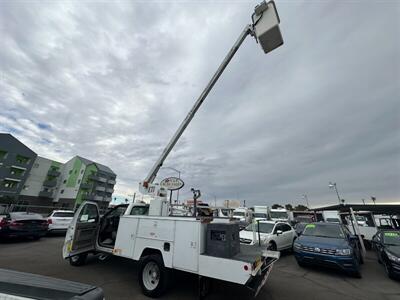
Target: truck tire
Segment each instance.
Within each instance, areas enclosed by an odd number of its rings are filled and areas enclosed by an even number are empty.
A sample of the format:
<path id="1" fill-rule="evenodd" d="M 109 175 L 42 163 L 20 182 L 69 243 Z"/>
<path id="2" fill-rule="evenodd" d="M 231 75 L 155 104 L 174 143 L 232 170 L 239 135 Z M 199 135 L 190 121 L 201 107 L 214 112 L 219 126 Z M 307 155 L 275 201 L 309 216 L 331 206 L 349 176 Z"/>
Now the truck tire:
<path id="1" fill-rule="evenodd" d="M 138 275 L 139 279 L 139 283 L 141 287 L 143 294 L 149 297 L 156 298 L 164 294 L 168 288 L 169 278 L 170 272 L 164 265 L 162 258 L 159 254 L 153 254 L 141 258 L 139 262 L 139 273 Z"/>
<path id="2" fill-rule="evenodd" d="M 69 257 L 69 261 L 70 265 L 75 266 L 81 266 L 85 264 L 86 263 L 86 259 L 88 254 L 86 253 L 83 253 L 79 254 Z"/>

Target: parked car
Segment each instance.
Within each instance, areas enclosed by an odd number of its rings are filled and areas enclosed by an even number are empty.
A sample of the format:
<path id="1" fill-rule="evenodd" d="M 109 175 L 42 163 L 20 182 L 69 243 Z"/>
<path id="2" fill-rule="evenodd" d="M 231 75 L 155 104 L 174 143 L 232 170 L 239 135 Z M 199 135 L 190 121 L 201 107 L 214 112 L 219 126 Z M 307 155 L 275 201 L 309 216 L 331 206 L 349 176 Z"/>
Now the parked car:
<path id="1" fill-rule="evenodd" d="M 296 224 L 295 224 L 294 228 L 296 232 L 296 233 L 299 237 L 302 233 L 305 227 L 308 223 L 298 223 Z"/>
<path id="2" fill-rule="evenodd" d="M 384 230 L 381 230 L 377 232 L 372 239 L 373 247 L 376 251 L 378 258 L 379 262 L 384 265 L 387 275 L 392 279 L 396 278 L 400 278 L 400 230 L 388 229 Z"/>
<path id="3" fill-rule="evenodd" d="M 363 262 L 363 259 L 359 242 L 358 237 L 351 234 L 347 227 L 341 224 L 327 223 L 312 223 L 306 225 L 301 236 L 294 242 L 294 252 L 297 262 L 300 266 L 304 266 L 312 264 L 317 265 L 341 269 L 356 277 L 361 277 L 360 266 Z"/>
<path id="4" fill-rule="evenodd" d="M 270 250 L 279 250 L 291 249 L 294 241 L 298 237 L 295 231 L 289 224 L 285 222 L 259 221 L 258 223 L 254 223 L 250 224 L 243 230 L 239 232 L 240 238 L 240 242 L 243 244 L 251 244 L 249 245 L 258 244 L 259 239 L 261 242 L 261 244 L 266 246 Z"/>
<path id="5" fill-rule="evenodd" d="M 60 210 L 55 210 L 48 216 L 47 220 L 48 222 L 48 231 L 51 232 L 61 231 L 62 232 L 67 230 L 72 220 L 74 215 L 74 211 Z"/>
<path id="6" fill-rule="evenodd" d="M 35 274 L 27 273 L 4 269 L 0 269 L 0 299 L 18 300 L 48 299 L 83 300 L 104 300 L 104 294 L 102 289 L 98 287 L 86 284 L 59 279 Z"/>
<path id="7" fill-rule="evenodd" d="M 40 214 L 25 212 L 12 212 L 7 214 L 0 222 L 0 237 L 6 238 L 17 237 L 31 237 L 35 239 L 38 239 L 46 234 L 48 229 L 48 224 L 47 219 L 43 218 Z"/>

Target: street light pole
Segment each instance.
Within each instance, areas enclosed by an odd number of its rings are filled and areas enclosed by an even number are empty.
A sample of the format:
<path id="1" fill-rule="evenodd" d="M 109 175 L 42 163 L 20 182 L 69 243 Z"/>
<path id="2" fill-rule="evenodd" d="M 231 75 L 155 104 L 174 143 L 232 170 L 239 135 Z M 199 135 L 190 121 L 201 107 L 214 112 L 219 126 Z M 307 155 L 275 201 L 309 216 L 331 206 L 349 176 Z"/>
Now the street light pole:
<path id="1" fill-rule="evenodd" d="M 340 206 L 341 202 L 341 199 L 339 195 L 336 183 L 329 182 L 329 188 L 334 188 L 336 192 L 338 198 L 339 204 Z"/>

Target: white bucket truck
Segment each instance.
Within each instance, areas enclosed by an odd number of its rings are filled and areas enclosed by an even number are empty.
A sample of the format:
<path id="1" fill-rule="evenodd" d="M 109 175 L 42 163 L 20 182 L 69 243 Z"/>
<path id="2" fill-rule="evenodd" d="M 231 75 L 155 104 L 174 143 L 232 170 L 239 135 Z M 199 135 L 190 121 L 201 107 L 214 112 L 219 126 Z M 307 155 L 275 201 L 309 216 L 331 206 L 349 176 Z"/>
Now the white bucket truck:
<path id="1" fill-rule="evenodd" d="M 143 182 L 139 184 L 140 191 L 153 196 L 149 207 L 136 207 L 135 203 L 115 207 L 100 218 L 98 206 L 96 202 L 83 202 L 76 212 L 67 232 L 63 249 L 63 257 L 69 260 L 72 266 L 84 265 L 88 253 L 99 253 L 103 255 L 113 255 L 139 261 L 139 282 L 144 294 L 151 297 L 156 297 L 164 293 L 168 285 L 169 272 L 174 269 L 193 273 L 199 275 L 200 287 L 204 287 L 207 278 L 213 278 L 247 286 L 257 294 L 265 283 L 274 263 L 279 257 L 279 253 L 254 245 L 240 245 L 238 224 L 227 219 L 215 219 L 197 216 L 196 202 L 193 216 L 172 216 L 171 204 L 167 200 L 167 190 L 154 182 L 158 171 L 212 88 L 242 43 L 248 35 L 255 37 L 266 54 L 284 43 L 279 28 L 279 18 L 273 1 L 266 3 L 265 1 L 256 7 L 252 17 L 252 23 L 247 25 L 180 126 Z M 219 226 L 222 230 L 213 230 Z"/>

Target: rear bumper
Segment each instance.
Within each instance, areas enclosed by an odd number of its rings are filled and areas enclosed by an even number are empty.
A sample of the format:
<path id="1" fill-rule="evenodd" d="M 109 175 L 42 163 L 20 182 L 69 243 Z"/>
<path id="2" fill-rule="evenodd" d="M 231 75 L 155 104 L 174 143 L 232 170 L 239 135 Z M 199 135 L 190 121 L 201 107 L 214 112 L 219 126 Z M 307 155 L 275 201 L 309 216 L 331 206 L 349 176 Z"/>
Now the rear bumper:
<path id="1" fill-rule="evenodd" d="M 270 273 L 272 270 L 274 263 L 278 260 L 280 255 L 278 251 L 274 256 L 272 251 L 269 251 L 270 256 L 265 257 L 265 259 L 259 270 L 256 272 L 257 268 L 253 273 L 253 274 L 246 283 L 245 286 L 249 289 L 254 293 L 254 297 L 256 297 L 264 285 L 265 285 Z"/>
<path id="2" fill-rule="evenodd" d="M 40 230 L 27 231 L 23 230 L 16 230 L 8 229 L 0 230 L 0 237 L 6 238 L 17 237 L 24 237 L 41 236 L 39 237 L 45 236 L 47 232 L 47 228 Z"/>
<path id="3" fill-rule="evenodd" d="M 67 231 L 69 226 L 70 225 L 54 225 L 50 224 L 48 228 L 48 231 Z"/>
<path id="4" fill-rule="evenodd" d="M 256 297 L 264 285 L 265 285 L 271 271 L 273 267 L 273 263 L 271 265 L 264 267 L 258 275 L 254 276 L 252 276 L 246 284 L 245 286 L 249 289 L 254 293 L 254 297 Z"/>
<path id="5" fill-rule="evenodd" d="M 340 269 L 346 271 L 354 271 L 358 269 L 359 265 L 353 257 L 349 256 L 336 256 L 316 253 L 312 253 L 308 252 L 295 250 L 294 254 L 297 261 L 306 264 L 322 266 L 330 268 Z"/>

